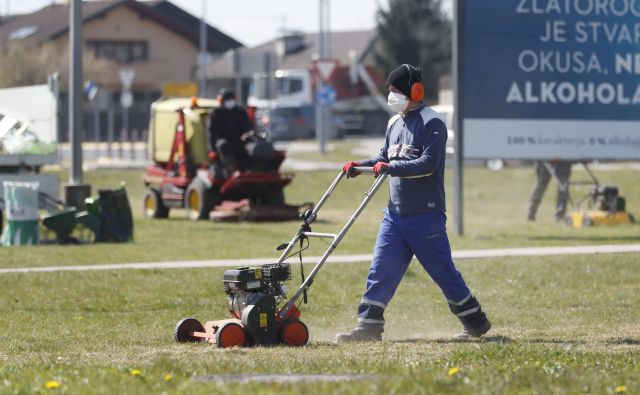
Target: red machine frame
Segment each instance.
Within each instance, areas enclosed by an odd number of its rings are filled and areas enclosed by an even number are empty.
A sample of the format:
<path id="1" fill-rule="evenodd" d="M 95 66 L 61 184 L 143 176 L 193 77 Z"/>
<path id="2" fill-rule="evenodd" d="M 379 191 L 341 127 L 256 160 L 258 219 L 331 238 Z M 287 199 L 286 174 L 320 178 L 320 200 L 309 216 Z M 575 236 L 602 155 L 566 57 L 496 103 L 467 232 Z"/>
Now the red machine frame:
<path id="1" fill-rule="evenodd" d="M 193 198 L 186 193 L 189 186 L 198 178 L 209 188 L 208 193 L 213 193 L 209 190 L 215 186 L 219 192 L 220 201 L 227 200 L 238 200 L 256 194 L 256 190 L 267 189 L 274 189 L 281 190 L 293 180 L 295 174 L 289 173 L 255 171 L 236 172 L 227 178 L 217 178 L 212 175 L 209 166 L 218 160 L 216 152 L 209 152 L 210 164 L 201 164 L 189 173 L 190 165 L 187 161 L 188 153 L 188 147 L 185 130 L 185 108 L 180 108 L 178 112 L 178 120 L 169 160 L 165 163 L 158 163 L 148 166 L 143 177 L 144 183 L 150 190 L 145 198 L 145 209 L 149 217 L 167 217 L 169 207 L 183 207 L 190 208 L 188 200 Z M 275 169 L 279 169 L 286 156 L 285 151 L 276 151 L 277 165 Z M 159 209 L 158 205 L 164 206 L 165 212 L 153 211 Z M 197 219 L 195 214 L 189 215 L 193 219 Z"/>

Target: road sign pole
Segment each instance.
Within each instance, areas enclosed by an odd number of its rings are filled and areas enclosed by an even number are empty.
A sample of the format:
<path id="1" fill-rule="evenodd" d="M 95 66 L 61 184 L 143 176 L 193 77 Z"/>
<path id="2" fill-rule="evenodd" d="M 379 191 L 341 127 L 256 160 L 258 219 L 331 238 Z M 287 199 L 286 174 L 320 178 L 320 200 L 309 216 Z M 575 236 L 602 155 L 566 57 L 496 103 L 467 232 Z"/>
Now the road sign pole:
<path id="1" fill-rule="evenodd" d="M 324 140 L 323 108 L 319 100 L 316 99 L 315 113 L 316 125 L 316 137 L 318 141 L 320 154 L 324 154 L 326 151 Z M 324 0 L 318 0 L 319 8 L 319 19 L 318 42 L 318 55 L 319 59 L 324 59 L 324 36 L 323 32 L 324 22 Z M 319 77 L 316 74 L 316 91 L 320 88 L 321 84 Z"/>
<path id="2" fill-rule="evenodd" d="M 207 28 L 206 15 L 207 9 L 206 4 L 206 0 L 202 0 L 202 13 L 200 22 L 199 43 L 198 65 L 199 75 L 199 93 L 200 97 L 206 97 L 206 80 L 207 56 Z"/>

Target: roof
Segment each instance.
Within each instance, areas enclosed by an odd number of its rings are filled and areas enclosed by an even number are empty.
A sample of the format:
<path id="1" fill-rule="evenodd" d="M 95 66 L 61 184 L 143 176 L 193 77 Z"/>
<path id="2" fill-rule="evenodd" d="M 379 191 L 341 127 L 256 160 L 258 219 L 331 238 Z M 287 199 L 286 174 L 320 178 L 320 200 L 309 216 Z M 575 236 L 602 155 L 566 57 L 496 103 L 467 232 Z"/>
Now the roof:
<path id="1" fill-rule="evenodd" d="M 198 42 L 200 31 L 200 18 L 197 17 L 168 1 L 164 0 L 151 0 L 144 3 L 174 22 L 190 35 L 192 41 Z M 241 43 L 208 24 L 207 25 L 207 46 L 209 52 L 223 52 L 233 48 L 243 47 Z"/>
<path id="2" fill-rule="evenodd" d="M 116 7 L 125 6 L 193 42 L 197 47 L 198 35 L 193 31 L 199 29 L 199 25 L 192 21 L 200 21 L 196 17 L 192 16 L 183 10 L 164 0 L 145 3 L 132 0 L 104 0 L 100 1 L 82 1 L 82 11 L 84 23 L 103 17 L 110 11 Z M 3 20 L 0 24 L 0 39 L 27 38 L 40 42 L 51 40 L 68 33 L 69 29 L 69 5 L 56 3 L 45 7 L 33 13 L 20 15 Z M 208 26 L 208 47 L 211 52 L 221 52 L 241 46 L 239 42 L 224 34 L 215 28 Z"/>
<path id="3" fill-rule="evenodd" d="M 229 78 L 234 75 L 233 60 L 237 56 L 238 72 L 245 77 L 249 77 L 256 73 L 267 71 L 268 67 L 266 58 L 270 56 L 278 64 L 271 65 L 270 69 L 309 69 L 313 58 L 318 51 L 317 47 L 318 33 L 299 33 L 278 38 L 252 48 L 241 48 L 234 52 L 230 51 L 208 65 L 207 72 L 208 78 Z M 377 34 L 375 30 L 364 30 L 360 31 L 350 31 L 332 32 L 330 38 L 331 58 L 339 61 L 342 66 L 350 64 L 351 51 L 362 62 L 367 65 L 373 65 L 373 49 L 377 40 Z M 277 54 L 283 47 L 287 39 L 292 43 L 292 51 L 277 59 Z"/>
<path id="4" fill-rule="evenodd" d="M 191 107 L 191 98 L 169 98 L 167 99 L 162 99 L 154 102 L 153 106 L 154 110 L 158 111 L 167 112 L 174 112 L 179 110 L 183 108 L 187 108 Z M 219 102 L 215 99 L 205 98 L 197 98 L 197 101 L 199 108 L 214 108 L 219 106 Z"/>

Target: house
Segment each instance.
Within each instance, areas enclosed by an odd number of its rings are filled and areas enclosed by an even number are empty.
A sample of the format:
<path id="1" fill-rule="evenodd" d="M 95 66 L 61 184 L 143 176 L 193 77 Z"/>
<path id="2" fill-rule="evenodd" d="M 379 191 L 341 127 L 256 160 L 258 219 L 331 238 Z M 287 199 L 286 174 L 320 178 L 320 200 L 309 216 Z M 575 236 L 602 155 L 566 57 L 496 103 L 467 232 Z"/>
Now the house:
<path id="1" fill-rule="evenodd" d="M 100 134 L 104 135 L 108 122 L 115 122 L 115 129 L 119 130 L 119 95 L 122 88 L 119 74 L 122 69 L 132 69 L 135 73 L 132 88 L 135 103 L 130 110 L 131 127 L 140 130 L 147 127 L 149 104 L 160 96 L 164 84 L 168 82 L 187 82 L 196 80 L 200 19 L 165 0 L 140 2 L 132 0 L 112 0 L 108 1 L 82 1 L 83 27 L 82 35 L 86 55 L 99 60 L 106 65 L 100 73 L 92 76 L 99 88 L 101 94 L 97 102 Z M 69 26 L 69 4 L 54 3 L 30 14 L 14 16 L 0 23 L 0 40 L 30 40 L 38 44 L 52 44 L 59 48 L 60 57 L 68 58 Z M 207 53 L 214 58 L 232 49 L 242 47 L 241 43 L 211 26 L 207 26 Z M 66 111 L 63 103 L 61 130 L 66 130 Z M 95 109 L 87 109 L 88 113 L 95 114 Z M 108 121 L 108 113 L 115 119 Z M 58 70 L 63 74 L 67 70 Z"/>

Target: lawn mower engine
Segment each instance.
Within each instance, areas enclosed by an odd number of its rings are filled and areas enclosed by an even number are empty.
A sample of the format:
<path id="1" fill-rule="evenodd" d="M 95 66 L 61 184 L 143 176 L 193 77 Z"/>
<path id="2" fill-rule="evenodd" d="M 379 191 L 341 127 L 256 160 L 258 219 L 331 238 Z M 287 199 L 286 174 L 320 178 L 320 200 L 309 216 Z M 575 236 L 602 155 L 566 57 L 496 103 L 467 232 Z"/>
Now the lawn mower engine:
<path id="1" fill-rule="evenodd" d="M 301 312 L 293 305 L 284 319 L 280 319 L 278 305 L 286 296 L 284 282 L 291 279 L 291 266 L 285 262 L 277 264 L 266 264 L 259 267 L 242 267 L 224 272 L 223 283 L 227 298 L 227 304 L 233 319 L 206 322 L 204 326 L 191 317 L 178 322 L 174 336 L 178 342 L 199 341 L 207 341 L 221 347 L 286 344 L 292 346 L 301 346 L 307 343 L 309 336 L 308 328 L 299 318 Z"/>
<path id="2" fill-rule="evenodd" d="M 589 193 L 591 197 L 592 203 L 596 210 L 607 211 L 611 213 L 619 211 L 625 211 L 625 199 L 619 195 L 618 189 L 616 186 L 608 185 L 598 185 L 592 187 Z"/>
<path id="3" fill-rule="evenodd" d="M 286 298 L 283 282 L 291 279 L 291 269 L 289 264 L 268 264 L 257 268 L 246 267 L 225 271 L 223 281 L 225 291 L 228 295 L 227 302 L 230 312 L 236 319 L 240 319 L 245 329 L 254 341 L 260 344 L 274 344 L 278 342 L 278 323 L 276 317 L 277 306 L 281 300 Z"/>

